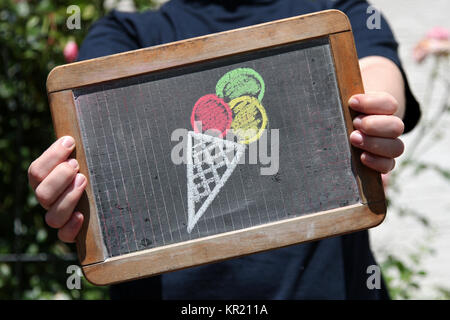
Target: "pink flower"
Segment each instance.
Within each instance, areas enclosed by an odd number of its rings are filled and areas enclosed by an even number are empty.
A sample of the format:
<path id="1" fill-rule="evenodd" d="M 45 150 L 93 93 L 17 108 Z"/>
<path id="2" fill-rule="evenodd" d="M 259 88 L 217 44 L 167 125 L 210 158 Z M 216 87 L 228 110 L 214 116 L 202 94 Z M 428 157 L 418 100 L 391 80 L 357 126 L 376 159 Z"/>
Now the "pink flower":
<path id="1" fill-rule="evenodd" d="M 441 27 L 435 27 L 428 31 L 426 38 L 427 37 L 429 39 L 444 40 L 448 40 L 450 36 L 450 31 L 445 28 Z"/>
<path id="2" fill-rule="evenodd" d="M 441 56 L 450 54 L 450 31 L 444 28 L 439 27 L 435 27 L 428 32 L 426 38 L 422 39 L 416 46 L 413 51 L 413 56 L 415 61 L 419 63 L 425 60 L 426 57 L 430 55 Z"/>
<path id="3" fill-rule="evenodd" d="M 75 41 L 69 41 L 65 46 L 63 52 L 65 60 L 69 63 L 73 62 L 77 59 L 78 53 L 78 47 Z"/>

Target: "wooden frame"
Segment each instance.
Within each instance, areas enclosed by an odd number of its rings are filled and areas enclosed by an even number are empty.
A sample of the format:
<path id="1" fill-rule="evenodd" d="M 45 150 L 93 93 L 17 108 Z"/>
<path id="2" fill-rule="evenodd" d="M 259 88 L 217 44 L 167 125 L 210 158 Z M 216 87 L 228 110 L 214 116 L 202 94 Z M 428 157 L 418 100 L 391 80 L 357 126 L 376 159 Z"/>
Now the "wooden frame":
<path id="1" fill-rule="evenodd" d="M 108 258 L 106 252 L 98 219 L 75 108 L 72 90 L 84 86 L 172 68 L 291 43 L 322 37 L 328 37 L 333 57 L 341 101 L 348 134 L 353 131 L 352 120 L 356 115 L 346 105 L 351 95 L 364 92 L 350 23 L 345 14 L 335 9 L 195 38 L 57 67 L 48 75 L 47 88 L 56 136 L 70 135 L 75 138 L 77 146 L 74 156 L 80 164 L 80 172 L 88 177 L 88 185 L 78 208 L 85 216 L 85 222 L 77 241 L 78 254 L 86 278 L 94 284 L 104 285 L 171 271 L 294 244 L 374 227 L 383 221 L 386 210 L 384 192 L 379 174 L 360 163 L 360 151 L 351 146 L 354 170 L 362 201 L 358 204 L 239 230 Z"/>

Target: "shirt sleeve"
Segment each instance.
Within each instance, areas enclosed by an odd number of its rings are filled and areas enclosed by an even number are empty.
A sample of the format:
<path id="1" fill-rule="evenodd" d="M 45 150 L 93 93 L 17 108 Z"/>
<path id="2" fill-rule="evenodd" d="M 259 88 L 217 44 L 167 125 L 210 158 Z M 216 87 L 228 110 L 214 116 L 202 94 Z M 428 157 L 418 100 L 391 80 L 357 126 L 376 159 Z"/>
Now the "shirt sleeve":
<path id="1" fill-rule="evenodd" d="M 144 26 L 139 27 L 140 21 L 145 22 L 141 13 L 133 13 L 121 12 L 113 10 L 109 14 L 95 22 L 91 27 L 81 46 L 78 58 L 79 61 L 89 59 L 95 58 L 118 53 L 142 48 L 143 44 L 140 41 L 140 33 Z"/>
<path id="2" fill-rule="evenodd" d="M 368 18 L 373 17 L 374 11 L 370 8 L 370 4 L 366 1 L 358 0 L 340 0 L 338 1 L 330 1 L 332 8 L 343 11 L 348 17 L 352 26 L 358 57 L 361 58 L 368 56 L 381 56 L 389 59 L 395 63 L 400 70 L 404 80 L 405 86 L 406 108 L 403 120 L 405 125 L 405 133 L 411 131 L 416 125 L 420 118 L 421 113 L 419 104 L 412 93 L 405 73 L 398 55 L 398 44 L 395 39 L 390 27 L 384 16 L 380 14 L 379 28 L 375 20 L 369 20 L 370 30 L 368 26 Z"/>

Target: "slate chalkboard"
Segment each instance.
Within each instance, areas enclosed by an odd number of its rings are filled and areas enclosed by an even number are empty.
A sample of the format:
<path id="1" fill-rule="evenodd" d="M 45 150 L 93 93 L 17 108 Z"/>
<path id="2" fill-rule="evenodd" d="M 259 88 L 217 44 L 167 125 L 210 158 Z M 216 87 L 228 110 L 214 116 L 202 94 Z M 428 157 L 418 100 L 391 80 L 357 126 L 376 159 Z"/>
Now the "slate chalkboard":
<path id="1" fill-rule="evenodd" d="M 351 170 L 350 149 L 346 139 L 346 130 L 328 40 L 322 39 L 302 44 L 294 44 L 194 66 L 121 80 L 74 90 L 76 104 L 88 166 L 105 243 L 109 257 L 263 224 L 283 219 L 358 203 L 360 199 L 356 180 Z M 192 233 L 187 232 L 188 215 L 187 208 L 188 198 L 186 164 L 174 164 L 171 158 L 172 150 L 178 142 L 171 141 L 171 134 L 178 128 L 191 129 L 190 119 L 193 107 L 199 97 L 215 91 L 217 81 L 227 72 L 238 68 L 250 68 L 259 72 L 264 80 L 266 88 L 263 101 L 269 124 L 268 129 L 279 129 L 279 170 L 271 175 L 261 175 L 260 164 L 239 164 L 205 212 Z M 270 146 L 270 131 L 268 131 L 268 142 Z"/>
<path id="2" fill-rule="evenodd" d="M 88 280 L 98 284 L 106 284 L 149 275 L 367 228 L 380 223 L 384 217 L 384 196 L 378 174 L 362 166 L 348 139 L 353 115 L 345 104 L 351 94 L 363 91 L 349 22 L 342 13 L 332 10 L 184 41 L 67 66 L 56 70 L 47 83 L 55 128 L 58 136 L 69 134 L 77 139 L 77 158 L 89 181 L 86 197 L 80 204 L 80 210 L 87 215 L 87 221 L 78 243 L 81 263 Z M 242 45 L 236 42 L 226 47 L 230 39 L 254 39 Z M 236 135 L 228 140 L 230 132 Z"/>

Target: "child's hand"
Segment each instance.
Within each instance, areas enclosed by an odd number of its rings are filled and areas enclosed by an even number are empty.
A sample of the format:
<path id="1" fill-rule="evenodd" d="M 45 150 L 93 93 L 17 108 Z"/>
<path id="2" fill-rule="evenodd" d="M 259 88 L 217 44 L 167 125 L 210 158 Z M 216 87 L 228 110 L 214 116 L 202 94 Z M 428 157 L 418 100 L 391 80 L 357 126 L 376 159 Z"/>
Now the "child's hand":
<path id="1" fill-rule="evenodd" d="M 29 182 L 35 193 L 38 200 L 44 208 L 48 210 L 45 218 L 47 223 L 51 227 L 59 229 L 58 236 L 63 242 L 73 242 L 81 227 L 83 220 L 83 215 L 79 212 L 74 212 L 75 207 L 79 200 L 86 186 L 86 179 L 83 175 L 78 173 L 79 166 L 75 159 L 67 159 L 75 147 L 73 137 L 64 137 L 58 140 L 30 165 L 28 172 Z M 404 127 L 403 122 L 397 117 L 393 115 L 397 109 L 397 102 L 389 93 L 375 92 L 353 96 L 349 102 L 350 107 L 356 111 L 364 114 L 354 119 L 354 126 L 356 130 L 350 135 L 350 140 L 353 145 L 364 150 L 361 156 L 362 162 L 369 167 L 382 173 L 386 173 L 392 170 L 395 164 L 395 158 L 403 153 L 404 145 L 398 137 L 403 133 Z"/>
<path id="2" fill-rule="evenodd" d="M 74 209 L 80 198 L 87 183 L 86 179 L 83 175 L 78 173 L 79 165 L 75 159 L 67 159 L 75 147 L 75 140 L 71 137 L 62 137 L 51 146 L 38 158 L 29 166 L 28 173 L 29 183 L 35 192 L 36 197 L 42 206 L 48 211 L 45 217 L 46 223 L 51 227 L 59 229 L 58 234 L 59 239 L 65 242 L 73 242 L 81 227 L 83 220 L 83 215 L 79 212 L 74 212 Z"/>
<path id="3" fill-rule="evenodd" d="M 395 165 L 395 158 L 401 155 L 404 150 L 404 144 L 398 137 L 403 133 L 404 129 L 403 121 L 399 117 L 392 115 L 397 111 L 398 103 L 396 99 L 390 94 L 383 92 L 370 92 L 370 93 L 354 95 L 349 99 L 349 104 L 352 109 L 363 114 L 354 119 L 353 124 L 355 129 L 350 136 L 350 142 L 354 146 L 364 150 L 361 156 L 362 163 L 371 168 L 382 173 L 386 173 L 392 170 Z"/>

